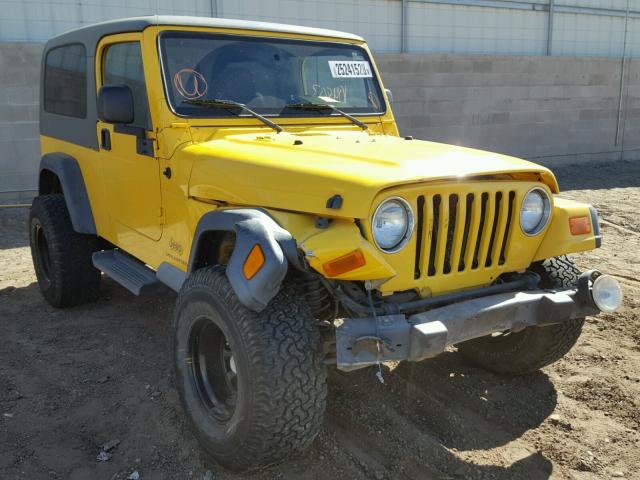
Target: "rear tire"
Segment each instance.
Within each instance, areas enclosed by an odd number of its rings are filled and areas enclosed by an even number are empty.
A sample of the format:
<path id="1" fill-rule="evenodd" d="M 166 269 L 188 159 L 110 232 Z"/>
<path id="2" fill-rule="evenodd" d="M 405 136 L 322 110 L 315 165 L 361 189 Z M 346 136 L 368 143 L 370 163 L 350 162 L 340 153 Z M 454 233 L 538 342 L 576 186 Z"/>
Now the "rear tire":
<path id="1" fill-rule="evenodd" d="M 581 318 L 567 321 L 563 323 L 542 327 L 530 327 L 518 332 L 506 332 L 498 336 L 488 336 L 468 341 L 458 345 L 458 351 L 467 359 L 488 370 L 498 373 L 523 374 L 532 372 L 555 362 L 568 353 L 578 340 L 585 320 Z M 575 286 L 581 272 L 567 256 L 559 256 L 537 264 L 532 269 L 541 275 L 541 288 L 569 288 Z"/>
<path id="2" fill-rule="evenodd" d="M 96 300 L 98 296 L 101 272 L 92 265 L 92 254 L 99 249 L 99 237 L 80 234 L 74 231 L 64 197 L 60 194 L 36 196 L 31 207 L 29 221 L 30 246 L 37 279 L 43 296 L 52 306 L 60 308 L 72 306 Z"/>
<path id="3" fill-rule="evenodd" d="M 202 446 L 218 463 L 231 470 L 244 471 L 277 463 L 289 458 L 309 446 L 321 428 L 326 401 L 326 378 L 320 334 L 309 308 L 284 287 L 261 313 L 253 312 L 240 303 L 228 281 L 223 267 L 216 266 L 199 269 L 189 277 L 180 291 L 174 314 L 174 342 L 176 383 L 185 412 Z"/>

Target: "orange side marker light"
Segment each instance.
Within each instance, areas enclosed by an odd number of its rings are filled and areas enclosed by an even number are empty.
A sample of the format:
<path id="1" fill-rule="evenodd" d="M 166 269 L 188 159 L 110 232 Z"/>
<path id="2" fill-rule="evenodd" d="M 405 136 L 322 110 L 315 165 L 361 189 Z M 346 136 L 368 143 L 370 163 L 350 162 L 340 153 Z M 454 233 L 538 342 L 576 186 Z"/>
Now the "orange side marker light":
<path id="1" fill-rule="evenodd" d="M 357 249 L 347 254 L 329 261 L 323 264 L 323 268 L 326 274 L 331 277 L 335 277 L 342 274 L 363 266 L 366 264 L 366 260 L 361 250 Z"/>
<path id="2" fill-rule="evenodd" d="M 247 280 L 251 280 L 255 276 L 265 263 L 265 259 L 264 254 L 259 244 L 255 244 L 249 253 L 244 263 L 243 268 L 243 274 Z"/>
<path id="3" fill-rule="evenodd" d="M 570 231 L 572 235 L 581 235 L 591 233 L 591 226 L 589 218 L 586 216 L 582 217 L 569 218 Z"/>

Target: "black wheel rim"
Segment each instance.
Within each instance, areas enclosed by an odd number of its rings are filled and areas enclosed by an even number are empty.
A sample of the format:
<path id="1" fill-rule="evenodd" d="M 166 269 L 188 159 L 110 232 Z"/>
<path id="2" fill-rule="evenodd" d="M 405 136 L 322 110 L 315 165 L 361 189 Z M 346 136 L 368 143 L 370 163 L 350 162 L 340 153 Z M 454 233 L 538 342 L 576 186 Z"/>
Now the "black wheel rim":
<path id="1" fill-rule="evenodd" d="M 37 222 L 34 226 L 34 236 L 37 260 L 40 268 L 39 269 L 41 274 L 48 283 L 50 281 L 51 261 L 47 240 L 41 225 Z"/>
<path id="2" fill-rule="evenodd" d="M 215 419 L 222 421 L 226 421 L 230 419 L 235 411 L 238 388 L 237 371 L 235 361 L 231 347 L 222 329 L 210 319 L 200 318 L 194 325 L 191 331 L 189 342 L 189 356 L 192 360 L 190 371 L 193 385 L 204 405 Z"/>

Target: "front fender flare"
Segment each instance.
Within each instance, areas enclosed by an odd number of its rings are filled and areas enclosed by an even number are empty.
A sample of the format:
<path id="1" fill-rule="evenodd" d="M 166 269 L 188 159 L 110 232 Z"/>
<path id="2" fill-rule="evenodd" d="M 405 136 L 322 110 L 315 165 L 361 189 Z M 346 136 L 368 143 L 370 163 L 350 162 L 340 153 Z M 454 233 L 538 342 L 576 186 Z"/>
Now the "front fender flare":
<path id="1" fill-rule="evenodd" d="M 188 274 L 198 268 L 197 261 L 200 249 L 208 247 L 203 240 L 205 233 L 213 231 L 234 231 L 236 236 L 235 246 L 226 269 L 226 274 L 233 289 L 241 302 L 250 309 L 259 312 L 264 309 L 271 300 L 279 291 L 290 264 L 298 268 L 304 269 L 304 264 L 298 252 L 296 243 L 291 234 L 280 226 L 264 211 L 253 209 L 229 209 L 212 211 L 202 216 L 198 223 L 194 237 L 188 267 Z M 243 274 L 244 261 L 255 244 L 259 244 L 265 258 L 264 266 L 249 280 Z"/>

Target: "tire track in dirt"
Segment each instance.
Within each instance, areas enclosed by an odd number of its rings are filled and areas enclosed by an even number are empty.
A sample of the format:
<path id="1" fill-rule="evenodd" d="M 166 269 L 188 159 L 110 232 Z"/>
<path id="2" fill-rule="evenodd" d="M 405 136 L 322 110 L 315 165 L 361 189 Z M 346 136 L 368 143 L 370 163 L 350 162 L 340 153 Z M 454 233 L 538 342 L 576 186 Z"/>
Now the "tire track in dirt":
<path id="1" fill-rule="evenodd" d="M 330 401 L 327 413 L 327 426 L 340 444 L 340 448 L 348 452 L 355 460 L 367 478 L 396 478 L 414 480 L 429 478 L 447 478 L 446 472 L 451 464 L 452 454 L 443 446 L 439 440 L 428 432 L 422 432 L 419 440 L 421 445 L 416 445 L 407 440 L 402 431 L 399 436 L 395 418 L 391 417 L 389 412 L 394 411 L 392 393 L 387 384 L 381 385 L 376 381 L 370 368 L 349 374 L 333 371 L 330 377 Z M 355 373 L 356 384 L 350 380 Z"/>
<path id="2" fill-rule="evenodd" d="M 404 424 L 403 432 L 422 432 L 426 427 L 434 434 L 443 439 L 446 446 L 453 450 L 461 460 L 467 460 L 469 451 L 486 457 L 480 464 L 493 464 L 487 469 L 500 478 L 510 478 L 512 466 L 527 459 L 529 473 L 535 478 L 546 478 L 550 468 L 549 461 L 539 455 L 536 447 L 522 438 L 523 433 L 531 428 L 537 427 L 552 410 L 553 403 L 545 408 L 539 409 L 534 421 L 529 421 L 518 425 L 513 422 L 508 408 L 500 403 L 492 405 L 493 399 L 491 393 L 499 388 L 499 378 L 485 372 L 479 372 L 481 376 L 488 376 L 490 381 L 485 383 L 486 389 L 471 385 L 469 390 L 453 388 L 454 378 L 447 377 L 441 382 L 424 383 L 424 377 L 414 373 L 430 368 L 426 365 L 410 364 L 398 369 L 397 378 L 405 382 L 407 390 L 406 398 L 421 399 L 421 407 L 405 405 L 395 410 L 396 423 Z M 535 401 L 527 405 L 510 398 L 511 408 L 515 411 L 528 411 L 537 406 Z M 500 410 L 506 414 L 500 415 Z"/>
<path id="3" fill-rule="evenodd" d="M 553 411 L 557 402 L 557 395 L 554 385 L 543 371 L 524 376 L 506 376 L 496 375 L 469 364 L 455 352 L 449 351 L 437 358 L 420 363 L 407 363 L 399 365 L 393 372 L 404 382 L 405 391 L 403 397 L 409 402 L 402 408 L 412 411 L 410 400 L 418 399 L 443 415 L 450 415 L 451 418 L 434 417 L 434 426 L 442 429 L 442 435 L 449 438 L 452 446 L 460 448 L 477 448 L 483 445 L 468 440 L 465 422 L 478 418 L 482 421 L 478 430 L 491 426 L 492 433 L 483 436 L 482 443 L 500 444 L 510 442 L 513 437 L 542 423 Z M 456 431 L 462 434 L 456 438 Z M 462 430 L 455 425 L 462 425 Z M 502 426 L 496 429 L 496 424 Z"/>
<path id="4" fill-rule="evenodd" d="M 640 279 L 635 278 L 630 276 L 624 275 L 617 273 L 611 273 L 612 276 L 622 280 L 627 281 L 633 284 L 640 284 Z"/>
<path id="5" fill-rule="evenodd" d="M 535 446 L 520 438 L 521 429 L 511 433 L 503 423 L 486 419 L 483 411 L 458 401 L 456 392 L 436 382 L 429 389 L 404 378 L 407 372 L 394 370 L 385 374 L 386 384 L 381 386 L 372 382 L 373 372 L 369 369 L 354 373 L 359 378 L 351 396 L 339 399 L 339 408 L 331 408 L 328 413 L 328 423 L 343 448 L 350 452 L 362 465 L 374 465 L 374 472 L 383 471 L 392 478 L 422 479 L 427 478 L 498 478 L 502 479 L 523 478 L 548 478 L 552 467 L 550 461 L 540 454 Z M 334 378 L 334 386 L 340 389 L 346 388 L 347 380 L 341 381 Z M 363 402 L 367 404 L 366 410 L 362 408 Z"/>
<path id="6" fill-rule="evenodd" d="M 495 446 L 508 445 L 507 452 L 510 448 L 519 452 L 524 451 L 535 453 L 535 448 L 516 438 L 521 432 L 508 431 L 509 424 L 496 423 L 497 418 L 487 419 L 487 409 L 482 409 L 478 403 L 474 403 L 469 395 L 463 395 L 438 385 L 428 390 L 422 387 L 410 374 L 410 369 L 399 371 L 397 378 L 405 382 L 408 390 L 407 398 L 416 398 L 418 394 L 422 399 L 422 403 L 430 411 L 439 414 L 430 416 L 431 420 L 429 426 L 441 437 L 450 438 L 449 443 L 454 444 L 456 439 L 467 436 L 480 440 L 472 443 L 464 440 L 457 445 L 458 450 L 476 448 L 480 446 Z M 405 416 L 413 419 L 412 427 L 420 423 L 420 419 L 416 417 L 421 413 L 407 404 L 402 410 Z M 506 460 L 516 461 L 519 457 L 511 458 L 507 455 Z"/>
<path id="7" fill-rule="evenodd" d="M 356 458 L 369 478 L 378 476 L 384 471 L 388 477 L 411 480 L 422 480 L 426 478 L 447 478 L 450 472 L 454 471 L 459 464 L 464 463 L 443 445 L 430 432 L 417 429 L 410 426 L 402 415 L 398 415 L 395 408 L 380 408 L 377 423 L 370 417 L 365 424 L 362 418 L 350 416 L 346 411 L 340 412 L 333 411 L 328 413 L 327 418 L 328 424 L 343 447 Z M 372 425 L 378 425 L 382 430 L 371 429 Z M 375 466 L 372 473 L 370 466 Z"/>
<path id="8" fill-rule="evenodd" d="M 386 475 L 395 478 L 400 478 L 410 480 L 419 480 L 430 477 L 437 478 L 442 476 L 442 472 L 424 464 L 415 464 L 410 458 L 404 457 L 397 452 L 390 452 L 389 445 L 377 440 L 358 423 L 339 413 L 329 412 L 326 419 L 326 424 L 331 430 L 341 447 L 347 451 L 352 456 L 366 478 L 374 478 Z M 433 448 L 443 448 L 434 441 Z M 402 471 L 398 468 L 402 466 Z"/>
<path id="9" fill-rule="evenodd" d="M 600 219 L 601 223 L 603 223 L 612 227 L 633 235 L 640 236 L 640 232 L 637 231 L 624 226 L 614 222 L 610 220 L 605 219 L 601 217 Z"/>

